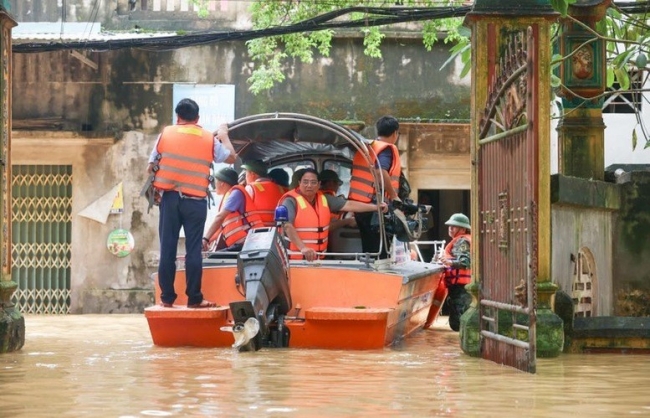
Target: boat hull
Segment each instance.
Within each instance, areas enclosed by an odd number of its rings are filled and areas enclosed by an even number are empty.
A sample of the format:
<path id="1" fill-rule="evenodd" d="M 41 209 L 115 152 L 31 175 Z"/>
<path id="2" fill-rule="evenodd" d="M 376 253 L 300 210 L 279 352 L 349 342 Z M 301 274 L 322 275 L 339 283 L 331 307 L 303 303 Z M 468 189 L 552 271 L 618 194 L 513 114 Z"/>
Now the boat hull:
<path id="1" fill-rule="evenodd" d="M 374 271 L 357 262 L 317 263 L 291 262 L 289 286 L 293 304 L 283 324 L 290 330 L 289 347 L 337 349 L 375 349 L 394 344 L 411 335 L 423 327 L 433 300 L 433 295 L 442 277 L 442 267 L 432 264 L 409 262 L 399 266 L 391 266 L 391 271 Z M 234 340 L 233 335 L 220 329 L 234 325 L 232 315 L 228 307 L 230 302 L 244 300 L 235 285 L 236 266 L 232 264 L 204 266 L 202 288 L 205 299 L 216 302 L 219 307 L 204 309 L 187 309 L 186 304 L 184 270 L 178 270 L 174 288 L 178 296 L 174 309 L 159 307 L 160 291 L 156 281 L 156 306 L 144 309 L 154 344 L 162 346 L 230 347 Z"/>

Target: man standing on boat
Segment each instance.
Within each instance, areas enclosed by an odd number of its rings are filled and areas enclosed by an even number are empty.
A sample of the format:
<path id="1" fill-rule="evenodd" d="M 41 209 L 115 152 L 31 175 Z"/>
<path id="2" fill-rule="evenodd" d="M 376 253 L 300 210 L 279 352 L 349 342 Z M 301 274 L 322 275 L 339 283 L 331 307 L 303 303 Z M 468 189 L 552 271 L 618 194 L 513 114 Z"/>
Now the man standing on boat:
<path id="1" fill-rule="evenodd" d="M 464 312 L 468 309 L 471 303 L 471 296 L 464 287 L 471 282 L 471 266 L 470 253 L 471 237 L 470 233 L 471 227 L 468 217 L 461 213 L 456 213 L 451 216 L 449 220 L 444 224 L 448 226 L 448 233 L 451 240 L 446 246 L 444 252 L 440 257 L 438 261 L 446 267 L 444 280 L 449 293 L 447 297 L 447 305 L 449 308 L 449 322 L 451 330 L 458 331 L 460 327 L 460 318 Z"/>
<path id="2" fill-rule="evenodd" d="M 379 207 L 385 212 L 387 208 L 386 202 L 379 205 L 372 203 L 366 203 L 348 200 L 340 196 L 325 194 L 319 190 L 318 172 L 312 168 L 306 168 L 298 180 L 298 187 L 286 193 L 279 202 L 288 209 L 288 222 L 284 224 L 284 231 L 290 240 L 289 249 L 301 253 L 306 260 L 313 261 L 317 259 L 317 253 L 325 252 L 327 248 L 330 217 L 331 211 L 337 212 L 341 211 L 352 212 L 368 212 L 377 211 Z"/>
<path id="3" fill-rule="evenodd" d="M 377 137 L 370 145 L 370 166 L 360 152 L 357 152 L 354 158 L 348 199 L 360 202 L 368 203 L 376 201 L 376 193 L 373 173 L 378 173 L 383 179 L 385 195 L 382 197 L 391 200 L 400 200 L 398 195 L 401 166 L 398 149 L 395 145 L 399 137 L 399 122 L 394 116 L 383 116 L 376 123 Z M 378 253 L 380 244 L 380 232 L 372 224 L 373 213 L 356 213 L 355 218 L 360 231 L 363 251 L 367 253 Z M 384 244 L 379 258 L 387 258 L 387 252 Z"/>
<path id="4" fill-rule="evenodd" d="M 255 213 L 259 215 L 264 226 L 273 227 L 275 226 L 274 216 L 276 208 L 280 199 L 286 191 L 283 188 L 274 182 L 268 177 L 266 164 L 260 160 L 251 160 L 243 163 L 241 167 L 245 170 L 246 182 L 246 190 L 252 199 L 255 206 Z"/>
<path id="5" fill-rule="evenodd" d="M 163 307 L 172 307 L 177 295 L 174 290 L 174 282 L 176 271 L 177 248 L 181 227 L 185 233 L 185 247 L 186 291 L 189 308 L 209 308 L 217 305 L 204 299 L 201 291 L 202 269 L 202 256 L 201 252 L 203 231 L 207 215 L 207 198 L 209 191 L 211 164 L 223 162 L 231 163 L 235 161 L 235 151 L 228 137 L 226 125 L 219 128 L 216 141 L 212 133 L 198 125 L 199 115 L 199 105 L 194 101 L 185 97 L 178 103 L 175 109 L 177 117 L 176 125 L 165 127 L 159 137 L 150 156 L 147 172 L 154 175 L 153 187 L 161 192 L 159 224 L 160 246 L 160 259 L 158 271 L 158 279 L 161 290 L 161 303 Z"/>
<path id="6" fill-rule="evenodd" d="M 243 186 L 238 185 L 238 174 L 233 168 L 224 168 L 215 173 L 217 194 L 222 196 L 217 214 L 203 238 L 203 250 L 208 250 L 214 242 L 214 250 L 241 251 L 249 229 L 263 226 L 259 215 L 255 214 L 255 205 Z"/>

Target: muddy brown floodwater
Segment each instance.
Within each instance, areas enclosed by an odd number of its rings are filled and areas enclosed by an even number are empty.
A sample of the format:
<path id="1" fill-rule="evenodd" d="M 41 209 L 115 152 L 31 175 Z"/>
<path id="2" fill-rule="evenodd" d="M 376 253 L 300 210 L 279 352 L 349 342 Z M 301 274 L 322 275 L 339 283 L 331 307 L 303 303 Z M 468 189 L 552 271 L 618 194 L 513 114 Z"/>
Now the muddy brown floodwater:
<path id="1" fill-rule="evenodd" d="M 73 315 L 67 316 L 26 316 L 26 342 L 22 351 L 0 355 L 0 417 L 195 417 L 210 416 L 239 417 L 392 417 L 470 416 L 493 417 L 595 417 L 650 416 L 650 397 L 647 393 L 650 380 L 650 357 L 642 355 L 563 355 L 555 359 L 539 359 L 535 376 L 464 355 L 459 348 L 458 335 L 447 328 L 443 317 L 432 330 L 422 331 L 400 348 L 365 351 L 308 350 L 302 349 L 261 350 L 255 353 L 239 353 L 231 349 L 163 348 L 152 344 L 144 315 Z"/>

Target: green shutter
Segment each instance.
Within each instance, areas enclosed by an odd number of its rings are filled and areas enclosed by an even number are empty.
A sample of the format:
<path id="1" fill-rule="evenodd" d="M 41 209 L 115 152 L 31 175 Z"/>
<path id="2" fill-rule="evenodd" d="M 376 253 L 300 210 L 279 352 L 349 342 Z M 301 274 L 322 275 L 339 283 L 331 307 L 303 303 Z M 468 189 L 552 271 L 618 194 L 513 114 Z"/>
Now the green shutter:
<path id="1" fill-rule="evenodd" d="M 43 314 L 68 314 L 70 305 L 70 281 L 72 189 L 72 166 L 14 165 L 12 183 L 12 279 L 19 285 L 12 299 L 22 313 Z"/>

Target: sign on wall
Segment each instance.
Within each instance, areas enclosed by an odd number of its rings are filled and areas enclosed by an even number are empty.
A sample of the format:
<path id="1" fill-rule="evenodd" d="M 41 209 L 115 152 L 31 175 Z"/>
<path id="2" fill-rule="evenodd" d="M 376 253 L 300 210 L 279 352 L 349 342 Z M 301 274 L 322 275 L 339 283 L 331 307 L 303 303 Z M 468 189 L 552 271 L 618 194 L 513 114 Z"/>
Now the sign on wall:
<path id="1" fill-rule="evenodd" d="M 173 108 L 175 108 L 177 103 L 184 98 L 190 98 L 197 102 L 199 106 L 199 124 L 204 128 L 210 131 L 216 131 L 221 124 L 230 122 L 234 120 L 235 96 L 235 85 L 229 85 L 182 84 L 174 84 L 173 91 Z M 205 228 L 207 231 L 218 211 L 218 206 L 221 196 L 216 196 L 212 190 L 213 196 L 218 205 L 209 206 Z M 224 164 L 216 164 L 214 168 L 215 171 L 228 165 Z M 184 237 L 184 231 L 181 229 L 181 237 Z M 172 123 L 176 123 L 175 114 Z"/>
<path id="2" fill-rule="evenodd" d="M 110 214 L 120 214 L 124 212 L 124 207 L 123 188 L 123 184 L 121 181 L 117 186 L 117 190 L 110 210 Z"/>
<path id="3" fill-rule="evenodd" d="M 235 92 L 235 85 L 181 84 L 174 84 L 173 91 L 173 108 L 175 108 L 178 102 L 184 98 L 190 98 L 199 104 L 199 125 L 210 131 L 216 131 L 220 124 L 229 122 L 234 120 Z M 176 122 L 176 115 L 172 111 L 173 115 L 172 125 Z"/>
<path id="4" fill-rule="evenodd" d="M 117 257 L 122 258 L 128 256 L 134 248 L 134 237 L 128 230 L 124 229 L 116 229 L 111 231 L 107 239 L 107 248 L 111 253 Z"/>

